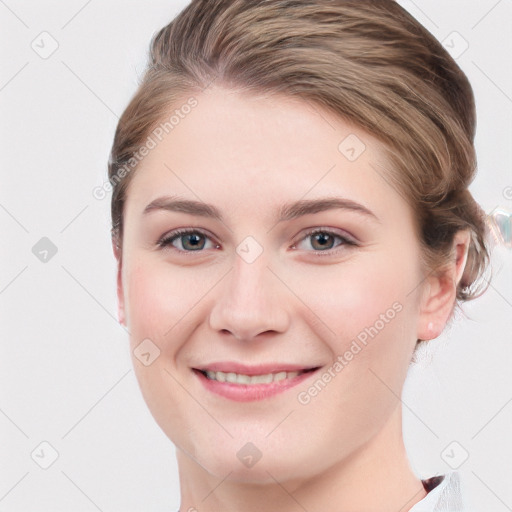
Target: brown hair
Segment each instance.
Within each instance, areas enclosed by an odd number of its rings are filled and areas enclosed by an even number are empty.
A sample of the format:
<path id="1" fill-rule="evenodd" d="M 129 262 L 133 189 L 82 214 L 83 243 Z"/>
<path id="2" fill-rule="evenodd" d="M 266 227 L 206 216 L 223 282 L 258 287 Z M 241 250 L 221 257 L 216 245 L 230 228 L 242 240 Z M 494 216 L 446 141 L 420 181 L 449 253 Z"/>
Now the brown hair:
<path id="1" fill-rule="evenodd" d="M 193 0 L 175 19 L 156 34 L 151 44 L 150 61 L 139 88 L 121 117 L 116 131 L 109 164 L 109 180 L 113 187 L 111 208 L 114 240 L 121 247 L 123 228 L 123 209 L 127 188 L 136 166 L 133 157 L 150 134 L 180 98 L 203 90 L 213 81 L 223 86 L 258 93 L 278 93 L 307 100 L 359 126 L 384 143 L 391 167 L 384 174 L 415 210 L 424 263 L 429 271 L 441 272 L 450 258 L 454 234 L 460 230 L 470 230 L 471 240 L 466 267 L 457 289 L 457 300 L 469 300 L 483 293 L 477 285 L 488 262 L 485 215 L 468 190 L 477 168 L 473 142 L 475 133 L 475 107 L 472 89 L 464 73 L 438 41 L 394 0 Z M 126 167 L 131 160 L 132 171 Z"/>

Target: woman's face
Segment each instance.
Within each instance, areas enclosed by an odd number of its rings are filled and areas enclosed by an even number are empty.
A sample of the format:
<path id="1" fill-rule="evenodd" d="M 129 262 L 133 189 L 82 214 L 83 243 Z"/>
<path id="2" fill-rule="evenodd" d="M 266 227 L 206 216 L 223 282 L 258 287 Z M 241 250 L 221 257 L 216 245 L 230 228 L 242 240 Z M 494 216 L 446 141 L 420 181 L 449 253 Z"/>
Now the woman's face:
<path id="1" fill-rule="evenodd" d="M 119 283 L 120 317 L 129 328 L 133 363 L 145 400 L 158 424 L 179 449 L 180 456 L 219 477 L 258 482 L 308 477 L 345 460 L 363 446 L 399 428 L 401 391 L 422 321 L 420 292 L 423 275 L 412 213 L 402 196 L 388 184 L 382 147 L 367 133 L 305 102 L 280 97 L 260 98 L 214 87 L 196 96 L 197 106 L 186 111 L 142 161 L 128 188 L 124 216 L 124 234 Z"/>

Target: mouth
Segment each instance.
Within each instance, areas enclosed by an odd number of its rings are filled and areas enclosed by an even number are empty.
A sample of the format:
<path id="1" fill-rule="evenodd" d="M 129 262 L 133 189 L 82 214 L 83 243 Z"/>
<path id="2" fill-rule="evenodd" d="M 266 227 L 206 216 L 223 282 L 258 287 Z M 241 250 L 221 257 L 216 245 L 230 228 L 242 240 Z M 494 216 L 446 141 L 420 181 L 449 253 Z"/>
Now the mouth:
<path id="1" fill-rule="evenodd" d="M 204 370 L 199 370 L 207 379 L 222 382 L 227 382 L 233 384 L 251 385 L 264 384 L 268 384 L 294 378 L 305 373 L 316 370 L 314 368 L 297 371 L 281 371 L 274 373 L 270 373 L 255 375 L 249 375 L 241 373 Z"/>
<path id="2" fill-rule="evenodd" d="M 249 367 L 230 364 L 215 364 L 205 368 L 193 368 L 193 370 L 207 390 L 221 396 L 237 401 L 250 401 L 268 398 L 286 390 L 302 382 L 317 371 L 320 367 L 303 368 L 292 366 L 266 369 L 262 367 Z"/>

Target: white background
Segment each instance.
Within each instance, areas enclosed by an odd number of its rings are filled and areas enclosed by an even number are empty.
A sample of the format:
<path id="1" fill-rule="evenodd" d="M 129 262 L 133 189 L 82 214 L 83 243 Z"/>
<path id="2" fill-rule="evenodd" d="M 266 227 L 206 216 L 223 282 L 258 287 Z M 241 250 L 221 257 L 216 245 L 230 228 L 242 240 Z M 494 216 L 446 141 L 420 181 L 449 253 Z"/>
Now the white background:
<path id="1" fill-rule="evenodd" d="M 178 479 L 173 446 L 156 425 L 142 400 L 129 359 L 127 334 L 117 321 L 115 289 L 115 264 L 109 240 L 109 197 L 97 201 L 91 191 L 106 179 L 106 164 L 117 120 L 137 86 L 152 35 L 186 5 L 187 1 L 83 0 L 0 0 L 1 64 L 0 68 L 1 158 L 0 215 L 1 243 L 0 292 L 0 511 L 176 511 L 179 504 Z M 479 511 L 498 512 L 512 511 L 512 371 L 512 250 L 502 247 L 495 250 L 493 282 L 486 295 L 464 308 L 469 318 L 459 320 L 421 355 L 419 364 L 412 366 L 404 394 L 404 435 L 414 470 L 423 478 L 453 470 L 445 460 L 464 461 L 460 467 L 464 487 Z M 402 0 L 402 4 L 439 39 L 453 41 L 454 51 L 466 50 L 457 60 L 471 80 L 477 98 L 479 175 L 470 189 L 488 214 L 499 205 L 512 211 L 512 200 L 506 192 L 512 184 L 512 99 L 511 44 L 512 0 L 480 0 Z M 31 250 L 42 237 L 48 237 L 59 251 L 45 264 Z M 50 48 L 54 39 L 59 48 L 48 58 L 42 58 L 30 45 Z M 59 456 L 47 470 L 37 465 L 51 462 L 51 449 L 42 441 L 49 443 Z"/>

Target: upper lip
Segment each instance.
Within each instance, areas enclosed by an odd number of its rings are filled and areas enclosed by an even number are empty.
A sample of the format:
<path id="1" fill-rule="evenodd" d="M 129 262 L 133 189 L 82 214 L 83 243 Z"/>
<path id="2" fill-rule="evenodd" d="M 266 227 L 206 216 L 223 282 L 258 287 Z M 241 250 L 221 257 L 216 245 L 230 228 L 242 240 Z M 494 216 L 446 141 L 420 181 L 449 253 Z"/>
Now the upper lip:
<path id="1" fill-rule="evenodd" d="M 271 373 L 301 371 L 312 370 L 318 368 L 318 366 L 310 365 L 285 364 L 277 363 L 273 363 L 254 365 L 247 365 L 242 363 L 232 362 L 216 362 L 193 368 L 203 372 L 207 371 L 242 374 L 250 376 L 267 374 Z"/>

